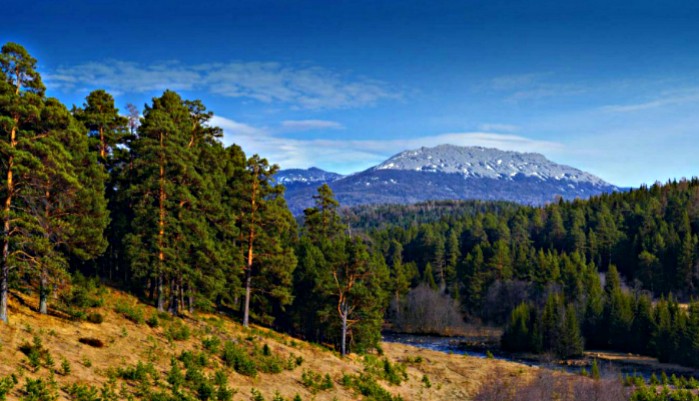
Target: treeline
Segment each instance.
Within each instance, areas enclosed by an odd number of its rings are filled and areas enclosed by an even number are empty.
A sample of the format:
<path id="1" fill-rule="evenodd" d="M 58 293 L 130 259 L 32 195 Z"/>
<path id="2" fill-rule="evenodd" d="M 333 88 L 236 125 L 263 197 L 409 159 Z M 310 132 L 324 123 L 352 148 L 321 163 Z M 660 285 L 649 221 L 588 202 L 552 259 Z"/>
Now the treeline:
<path id="1" fill-rule="evenodd" d="M 565 312 L 566 323 L 561 324 L 560 305 L 552 305 L 553 294 L 542 311 L 532 304 L 523 303 L 513 310 L 509 323 L 502 339 L 503 347 L 512 351 L 553 351 L 562 357 L 575 356 L 582 354 L 582 334 L 591 348 L 604 348 L 655 356 L 662 362 L 671 362 L 695 367 L 699 366 L 699 310 L 699 303 L 692 302 L 688 305 L 681 305 L 672 295 L 653 301 L 648 293 L 637 291 L 623 291 L 617 270 L 612 266 L 607 275 L 603 294 L 599 297 L 592 293 L 585 304 L 569 304 Z M 575 320 L 578 316 L 582 317 L 580 324 Z M 553 340 L 546 343 L 545 337 Z M 574 349 L 568 344 L 577 344 Z"/>
<path id="2" fill-rule="evenodd" d="M 511 202 L 499 201 L 465 200 L 435 200 L 406 205 L 394 204 L 364 205 L 341 209 L 342 218 L 355 229 L 365 230 L 389 227 L 402 227 L 406 228 L 414 224 L 428 223 L 444 219 L 457 219 L 487 212 L 500 213 L 517 209 L 522 206 Z"/>
<path id="3" fill-rule="evenodd" d="M 352 348 L 376 346 L 385 305 L 382 288 L 388 275 L 383 259 L 362 237 L 351 238 L 337 218 L 332 194 L 320 192 L 318 207 L 307 210 L 307 225 L 300 231 L 283 198 L 284 187 L 276 185 L 274 176 L 278 168 L 256 154 L 248 158 L 238 145 L 222 146 L 222 130 L 209 124 L 213 115 L 201 101 L 185 99 L 168 90 L 141 109 L 128 104 L 126 116 L 115 107 L 113 96 L 100 89 L 89 94 L 82 106 L 69 108 L 47 96 L 35 61 L 20 44 L 6 43 L 0 52 L 0 197 L 2 201 L 2 254 L 0 260 L 0 320 L 8 322 L 8 298 L 13 290 L 38 293 L 40 313 L 47 313 L 50 301 L 58 304 L 58 294 L 67 291 L 72 273 L 96 276 L 130 291 L 176 316 L 186 311 L 218 309 L 238 314 L 246 326 L 253 320 L 335 345 L 344 352 Z"/>

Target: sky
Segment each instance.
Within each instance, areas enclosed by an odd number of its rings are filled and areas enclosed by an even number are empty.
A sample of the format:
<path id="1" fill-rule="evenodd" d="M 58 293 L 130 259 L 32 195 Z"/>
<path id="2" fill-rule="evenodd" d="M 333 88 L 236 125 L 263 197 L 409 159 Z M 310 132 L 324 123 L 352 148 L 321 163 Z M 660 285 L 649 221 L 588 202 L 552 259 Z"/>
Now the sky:
<path id="1" fill-rule="evenodd" d="M 37 60 L 49 94 L 69 105 L 81 105 L 89 91 L 100 88 L 110 90 L 122 110 L 129 102 L 141 107 L 169 88 L 189 99 L 201 99 L 215 115 L 212 123 L 225 129 L 224 143 L 239 143 L 248 154 L 258 153 L 284 168 L 318 167 L 342 173 L 361 171 L 403 150 L 446 143 L 542 153 L 551 160 L 586 170 L 616 185 L 629 187 L 699 175 L 699 1 L 586 1 L 494 0 L 472 1 L 296 0 L 176 1 L 28 0 L 4 3 L 0 42 L 20 42 Z"/>

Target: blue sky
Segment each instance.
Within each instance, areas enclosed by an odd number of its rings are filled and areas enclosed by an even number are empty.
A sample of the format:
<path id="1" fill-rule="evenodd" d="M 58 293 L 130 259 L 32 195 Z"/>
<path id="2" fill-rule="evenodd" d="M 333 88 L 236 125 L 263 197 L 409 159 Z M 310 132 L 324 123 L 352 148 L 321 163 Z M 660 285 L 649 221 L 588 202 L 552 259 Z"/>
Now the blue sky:
<path id="1" fill-rule="evenodd" d="M 80 104 L 91 89 L 106 88 L 115 95 L 119 108 L 130 102 L 140 106 L 170 87 L 188 98 L 200 98 L 216 115 L 215 123 L 224 128 L 227 142 L 239 142 L 248 153 L 259 153 L 285 168 L 315 166 L 344 173 L 365 169 L 402 150 L 445 143 L 486 146 L 543 153 L 552 160 L 587 170 L 617 185 L 628 186 L 699 175 L 699 2 L 685 1 L 409 1 L 358 0 L 193 2 L 153 1 L 28 1 L 3 4 L 4 23 L 0 25 L 0 41 L 21 42 L 37 58 L 50 94 L 69 104 Z"/>

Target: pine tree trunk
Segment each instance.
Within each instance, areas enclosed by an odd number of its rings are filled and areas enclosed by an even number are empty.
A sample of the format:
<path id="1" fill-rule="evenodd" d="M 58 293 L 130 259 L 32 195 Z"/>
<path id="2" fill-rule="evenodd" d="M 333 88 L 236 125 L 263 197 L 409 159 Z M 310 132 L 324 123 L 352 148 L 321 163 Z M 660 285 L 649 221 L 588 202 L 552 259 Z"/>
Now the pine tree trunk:
<path id="1" fill-rule="evenodd" d="M 164 312 L 163 286 L 163 280 L 164 258 L 165 260 L 164 251 L 165 221 L 165 198 L 164 177 L 165 173 L 164 168 L 164 157 L 163 153 L 164 143 L 164 137 L 162 131 L 160 134 L 160 145 L 161 151 L 159 163 L 160 164 L 159 175 L 159 219 L 158 224 L 159 228 L 158 235 L 158 273 L 157 294 L 158 298 L 157 303 L 157 311 Z"/>
<path id="2" fill-rule="evenodd" d="M 182 277 L 178 278 L 178 295 L 179 301 L 178 299 L 179 308 L 182 310 L 186 309 L 185 308 L 184 293 L 184 285 L 182 279 L 180 278 Z"/>
<path id="3" fill-rule="evenodd" d="M 42 272 L 40 274 L 40 285 L 39 292 L 40 300 L 39 309 L 39 313 L 46 315 L 47 313 L 48 284 L 47 283 L 46 273 L 42 268 Z"/>
<path id="4" fill-rule="evenodd" d="M 170 291 L 171 289 L 170 300 L 170 305 L 169 310 L 172 315 L 177 316 L 179 313 L 179 297 L 177 281 L 173 278 L 171 280 Z"/>
<path id="5" fill-rule="evenodd" d="M 252 277 L 250 267 L 246 270 L 245 289 L 244 312 L 243 323 L 244 327 L 249 327 L 249 312 L 250 308 L 251 288 L 251 281 Z"/>
<path id="6" fill-rule="evenodd" d="M 100 156 L 102 160 L 106 160 L 106 147 L 104 133 L 104 129 L 101 125 L 99 129 L 100 139 Z"/>
<path id="7" fill-rule="evenodd" d="M 245 286 L 245 298 L 243 323 L 244 327 L 248 327 L 249 323 L 249 313 L 251 293 L 252 270 L 253 266 L 254 255 L 255 227 L 255 220 L 256 198 L 258 187 L 257 178 L 258 170 L 256 165 L 255 167 L 252 187 L 251 200 L 251 213 L 248 242 L 247 263 Z"/>
<path id="8" fill-rule="evenodd" d="M 345 307 L 343 307 L 343 312 L 341 317 L 342 319 L 342 324 L 341 345 L 341 356 L 345 357 L 346 353 L 346 348 L 347 326 L 347 312 Z"/>
<path id="9" fill-rule="evenodd" d="M 162 274 L 159 274 L 157 278 L 156 287 L 156 298 L 157 296 L 156 304 L 157 310 L 160 312 L 164 312 L 164 303 L 163 282 L 163 278 Z"/>
<path id="10" fill-rule="evenodd" d="M 11 224 L 10 215 L 11 208 L 14 191 L 13 172 L 14 156 L 10 156 L 8 160 L 7 181 L 7 193 L 3 208 L 2 258 L 0 261 L 0 321 L 8 324 L 8 314 L 7 309 L 8 305 L 9 285 L 9 248 Z M 10 136 L 10 144 L 13 149 L 16 145 L 16 128 L 13 126 Z M 15 119 L 15 125 L 19 120 Z"/>
<path id="11" fill-rule="evenodd" d="M 0 321 L 5 323 L 9 323 L 7 310 L 8 306 L 8 296 L 9 290 L 8 286 L 9 266 L 7 262 L 7 258 L 9 241 L 3 239 L 3 257 L 1 262 L 0 271 Z"/>
<path id="12" fill-rule="evenodd" d="M 188 303 L 189 313 L 192 314 L 194 313 L 194 291 L 190 283 L 189 285 L 188 283 Z"/>

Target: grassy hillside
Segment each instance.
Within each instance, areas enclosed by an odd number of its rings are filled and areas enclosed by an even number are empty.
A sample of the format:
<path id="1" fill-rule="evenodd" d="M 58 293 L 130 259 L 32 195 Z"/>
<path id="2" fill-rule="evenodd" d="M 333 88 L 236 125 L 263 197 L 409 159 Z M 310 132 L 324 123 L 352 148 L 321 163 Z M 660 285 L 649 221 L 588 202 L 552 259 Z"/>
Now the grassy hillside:
<path id="1" fill-rule="evenodd" d="M 246 329 L 228 317 L 202 313 L 174 319 L 122 292 L 101 288 L 93 305 L 77 313 L 66 308 L 52 309 L 47 317 L 36 313 L 35 297 L 14 293 L 11 299 L 12 318 L 9 325 L 0 325 L 0 379 L 0 390 L 9 386 L 8 399 L 48 400 L 53 398 L 82 400 L 141 399 L 166 400 L 182 399 L 241 400 L 399 400 L 462 400 L 470 398 L 484 380 L 495 372 L 527 377 L 535 370 L 518 364 L 445 354 L 392 343 L 383 343 L 383 355 L 351 355 L 343 360 L 331 350 L 259 327 Z M 39 394 L 44 398 L 27 398 Z"/>

